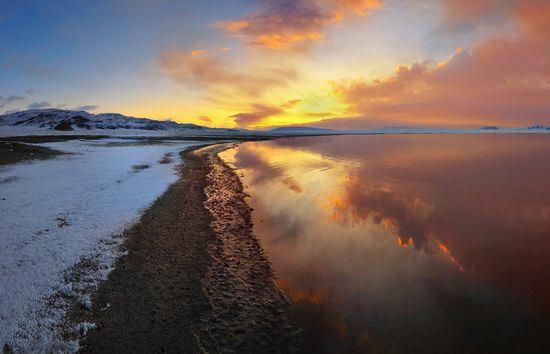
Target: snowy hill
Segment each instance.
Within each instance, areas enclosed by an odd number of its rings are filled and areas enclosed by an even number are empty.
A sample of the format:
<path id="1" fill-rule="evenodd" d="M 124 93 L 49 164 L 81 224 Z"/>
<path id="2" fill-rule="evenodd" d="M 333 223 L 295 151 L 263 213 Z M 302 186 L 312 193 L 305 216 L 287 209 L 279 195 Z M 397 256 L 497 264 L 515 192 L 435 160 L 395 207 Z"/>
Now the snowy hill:
<path id="1" fill-rule="evenodd" d="M 540 125 L 531 125 L 533 126 L 523 127 L 512 128 L 493 126 L 488 126 L 480 128 L 479 127 L 479 131 L 483 133 L 491 132 L 502 133 L 550 133 L 550 126 Z"/>
<path id="2" fill-rule="evenodd" d="M 4 115 L 0 115 L 0 129 L 22 129 L 27 128 L 37 130 L 71 131 L 88 130 L 117 130 L 121 129 L 132 130 L 165 131 L 178 131 L 183 130 L 197 132 L 230 132 L 233 130 L 227 129 L 215 129 L 192 124 L 182 124 L 167 120 L 161 121 L 143 118 L 128 117 L 120 114 L 108 113 L 94 115 L 84 111 L 77 111 L 54 109 L 34 109 Z"/>
<path id="3" fill-rule="evenodd" d="M 304 127 L 298 126 L 294 127 L 290 126 L 291 127 L 280 127 L 272 129 L 268 131 L 271 134 L 294 135 L 294 134 L 299 135 L 315 135 L 334 134 L 339 132 L 333 130 L 327 129 L 308 127 Z"/>
<path id="4" fill-rule="evenodd" d="M 193 135 L 228 135 L 279 136 L 349 134 L 449 134 L 504 133 L 550 133 L 550 126 L 542 125 L 535 125 L 527 127 L 511 128 L 492 126 L 470 129 L 417 127 L 391 127 L 368 130 L 335 130 L 311 127 L 295 126 L 280 127 L 269 130 L 257 130 L 212 128 L 191 124 L 183 124 L 168 120 L 162 121 L 150 119 L 130 117 L 114 113 L 93 114 L 83 111 L 78 111 L 55 109 L 33 109 L 24 111 L 0 115 L 0 134 L 7 135 L 63 134 L 70 132 L 77 134 L 103 134 L 118 135 L 122 134 L 139 135 L 170 135 L 174 134 Z"/>
<path id="5" fill-rule="evenodd" d="M 550 133 L 550 126 L 540 125 L 532 125 L 534 126 L 522 127 L 513 127 L 515 128 L 492 126 L 487 126 L 479 128 L 466 129 L 454 128 L 442 128 L 420 127 L 388 127 L 369 130 L 358 130 L 340 131 L 337 133 L 346 134 L 483 134 L 494 133 L 496 134 L 501 133 L 505 134 L 524 133 Z"/>
<path id="6" fill-rule="evenodd" d="M 546 132 L 550 132 L 550 126 L 540 125 L 535 125 L 524 128 L 519 129 L 522 130 L 533 131 Z"/>

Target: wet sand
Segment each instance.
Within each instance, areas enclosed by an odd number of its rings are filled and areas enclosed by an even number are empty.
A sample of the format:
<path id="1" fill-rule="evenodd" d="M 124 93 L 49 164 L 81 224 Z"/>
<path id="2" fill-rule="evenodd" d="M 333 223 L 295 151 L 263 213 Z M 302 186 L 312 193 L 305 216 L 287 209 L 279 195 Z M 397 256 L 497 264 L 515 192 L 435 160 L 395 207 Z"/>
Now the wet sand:
<path id="1" fill-rule="evenodd" d="M 89 331 L 87 337 L 81 344 L 81 353 L 168 352 L 298 352 L 300 333 L 295 324 L 290 304 L 275 284 L 275 276 L 270 264 L 253 234 L 250 211 L 244 200 L 245 195 L 237 175 L 218 158 L 216 153 L 227 145 L 219 145 L 182 153 L 183 164 L 179 168 L 180 179 L 165 192 L 143 215 L 140 222 L 125 232 L 127 254 L 118 260 L 112 273 L 93 296 L 93 309 L 89 311 L 76 304 L 69 317 L 76 322 L 88 321 L 96 324 L 97 328 Z"/>

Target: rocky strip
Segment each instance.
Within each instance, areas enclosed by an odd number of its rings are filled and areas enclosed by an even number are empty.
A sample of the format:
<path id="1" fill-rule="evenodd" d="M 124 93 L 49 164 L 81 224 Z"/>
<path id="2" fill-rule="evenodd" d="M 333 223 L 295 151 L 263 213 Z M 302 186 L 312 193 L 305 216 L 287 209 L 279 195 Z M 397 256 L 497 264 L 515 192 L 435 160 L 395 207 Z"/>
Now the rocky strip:
<path id="1" fill-rule="evenodd" d="M 221 145 L 182 153 L 183 164 L 179 168 L 180 179 L 167 190 L 143 215 L 140 222 L 125 232 L 127 254 L 118 260 L 107 281 L 101 284 L 92 299 L 92 309 L 74 306 L 70 316 L 75 323 L 86 322 L 97 324 L 81 343 L 81 353 L 174 352 L 196 353 L 204 352 L 296 352 L 299 347 L 299 333 L 294 322 L 290 305 L 283 294 L 275 285 L 273 272 L 269 263 L 252 231 L 250 211 L 244 200 L 245 195 L 237 175 L 216 156 L 217 152 L 227 146 Z"/>

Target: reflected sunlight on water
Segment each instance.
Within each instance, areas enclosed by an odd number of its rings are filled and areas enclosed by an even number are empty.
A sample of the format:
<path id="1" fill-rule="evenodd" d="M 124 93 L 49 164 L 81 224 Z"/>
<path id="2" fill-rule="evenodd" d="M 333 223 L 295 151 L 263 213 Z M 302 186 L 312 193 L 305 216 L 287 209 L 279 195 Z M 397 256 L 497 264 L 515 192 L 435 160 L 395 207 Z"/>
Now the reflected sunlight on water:
<path id="1" fill-rule="evenodd" d="M 305 352 L 477 352 L 541 350 L 548 330 L 550 300 L 550 135 L 390 135 L 289 138 L 263 142 L 248 142 L 221 154 L 222 158 L 237 168 L 251 198 L 255 231 L 280 278 L 278 284 L 292 301 L 298 322 L 304 329 Z"/>

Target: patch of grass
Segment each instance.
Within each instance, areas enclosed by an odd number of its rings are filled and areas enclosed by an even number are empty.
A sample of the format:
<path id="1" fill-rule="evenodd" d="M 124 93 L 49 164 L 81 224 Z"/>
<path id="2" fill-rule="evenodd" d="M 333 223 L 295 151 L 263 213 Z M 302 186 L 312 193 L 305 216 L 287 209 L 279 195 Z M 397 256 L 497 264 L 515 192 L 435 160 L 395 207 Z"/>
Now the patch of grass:
<path id="1" fill-rule="evenodd" d="M 60 151 L 55 150 L 44 147 L 6 141 L 0 141 L 0 165 L 7 165 L 29 160 L 44 160 L 64 154 Z"/>
<path id="2" fill-rule="evenodd" d="M 133 172 L 136 173 L 142 171 L 151 167 L 150 165 L 146 164 L 141 164 L 139 165 L 133 165 L 132 168 Z"/>

